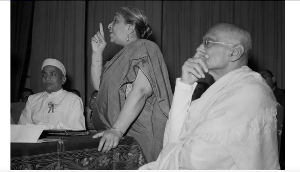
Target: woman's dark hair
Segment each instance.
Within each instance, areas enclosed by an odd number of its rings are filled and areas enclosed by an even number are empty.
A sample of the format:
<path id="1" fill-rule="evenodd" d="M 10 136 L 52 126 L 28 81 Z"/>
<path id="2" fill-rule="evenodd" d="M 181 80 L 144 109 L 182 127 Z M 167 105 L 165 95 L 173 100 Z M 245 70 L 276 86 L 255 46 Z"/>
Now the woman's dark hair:
<path id="1" fill-rule="evenodd" d="M 121 7 L 117 10 L 116 14 L 120 15 L 124 18 L 125 22 L 125 23 L 134 25 L 135 26 L 135 30 L 138 38 L 143 39 L 149 39 L 151 34 L 152 34 L 152 30 L 150 26 L 148 24 L 147 18 L 144 11 L 141 10 L 136 8 L 130 7 Z"/>

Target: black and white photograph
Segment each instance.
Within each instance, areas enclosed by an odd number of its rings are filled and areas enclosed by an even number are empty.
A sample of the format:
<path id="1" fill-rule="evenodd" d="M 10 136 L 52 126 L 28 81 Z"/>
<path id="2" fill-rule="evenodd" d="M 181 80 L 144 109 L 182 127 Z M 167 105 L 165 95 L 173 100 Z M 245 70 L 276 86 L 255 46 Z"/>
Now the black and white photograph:
<path id="1" fill-rule="evenodd" d="M 286 77 L 296 79 L 299 57 L 295 54 L 298 49 L 299 32 L 297 7 L 300 3 L 284 1 L 170 1 L 161 0 L 151 1 L 23 1 L 11 0 L 3 3 L 8 11 L 2 14 L 7 22 L 1 34 L 6 36 L 1 48 L 6 49 L 4 74 L 8 77 L 4 82 L 7 87 L 1 89 L 8 95 L 1 101 L 7 109 L 4 114 L 10 122 L 10 127 L 5 125 L 2 130 L 7 131 L 4 149 L 9 148 L 2 158 L 8 170 L 298 170 L 300 165 L 291 163 L 298 158 L 289 154 L 297 153 L 297 129 L 297 114 L 297 105 L 298 89 L 290 88 L 290 83 L 287 90 L 292 100 L 288 100 L 285 93 Z M 291 65 L 285 59 L 286 55 L 290 61 Z"/>

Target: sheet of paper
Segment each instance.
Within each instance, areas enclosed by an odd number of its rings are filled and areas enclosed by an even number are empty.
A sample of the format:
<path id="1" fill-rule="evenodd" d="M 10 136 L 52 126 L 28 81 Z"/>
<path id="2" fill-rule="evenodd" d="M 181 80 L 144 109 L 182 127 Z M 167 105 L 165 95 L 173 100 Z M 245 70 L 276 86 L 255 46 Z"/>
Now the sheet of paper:
<path id="1" fill-rule="evenodd" d="M 38 139 L 39 138 L 41 134 L 44 129 L 44 126 L 42 125 L 35 125 L 31 124 L 25 125 L 17 125 L 11 124 L 11 142 L 28 143 L 37 143 Z"/>

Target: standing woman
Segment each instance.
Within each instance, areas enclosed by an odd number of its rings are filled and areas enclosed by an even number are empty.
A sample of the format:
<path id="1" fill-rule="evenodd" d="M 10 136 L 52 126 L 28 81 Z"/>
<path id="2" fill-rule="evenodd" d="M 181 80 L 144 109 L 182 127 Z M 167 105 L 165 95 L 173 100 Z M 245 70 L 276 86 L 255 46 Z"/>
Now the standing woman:
<path id="1" fill-rule="evenodd" d="M 114 43 L 123 47 L 112 59 L 102 66 L 103 59 L 102 55 L 106 45 L 102 24 L 100 22 L 100 32 L 98 31 L 91 40 L 92 48 L 91 77 L 93 86 L 98 92 L 95 106 L 93 110 L 93 123 L 95 128 L 99 133 L 93 136 L 95 138 L 102 137 L 99 144 L 98 150 L 104 152 L 116 147 L 124 134 L 134 137 L 139 143 L 148 162 L 156 160 L 163 146 L 163 135 L 173 95 L 171 89 L 167 68 L 163 59 L 163 56 L 159 48 L 154 42 L 147 40 L 152 32 L 144 12 L 138 9 L 129 7 L 120 7 L 115 14 L 113 22 L 108 25 L 110 36 L 110 42 Z"/>

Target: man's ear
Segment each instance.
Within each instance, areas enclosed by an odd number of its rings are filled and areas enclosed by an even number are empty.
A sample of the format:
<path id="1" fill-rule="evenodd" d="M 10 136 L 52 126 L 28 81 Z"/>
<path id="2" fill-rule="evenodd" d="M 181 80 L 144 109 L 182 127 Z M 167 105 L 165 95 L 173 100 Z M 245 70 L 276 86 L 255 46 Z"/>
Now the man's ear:
<path id="1" fill-rule="evenodd" d="M 66 81 L 67 80 L 66 76 L 62 76 L 62 86 Z"/>
<path id="2" fill-rule="evenodd" d="M 235 45 L 233 48 L 233 50 L 231 56 L 231 62 L 237 61 L 238 60 L 243 56 L 244 52 L 244 47 L 242 45 L 238 44 L 239 45 Z"/>

